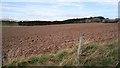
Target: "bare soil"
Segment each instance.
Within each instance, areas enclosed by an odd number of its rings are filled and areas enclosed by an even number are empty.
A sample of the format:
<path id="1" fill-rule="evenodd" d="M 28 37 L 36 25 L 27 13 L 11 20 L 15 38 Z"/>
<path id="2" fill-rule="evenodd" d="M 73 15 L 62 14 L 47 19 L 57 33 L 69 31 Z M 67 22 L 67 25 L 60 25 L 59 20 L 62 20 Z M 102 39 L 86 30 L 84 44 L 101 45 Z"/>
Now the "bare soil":
<path id="1" fill-rule="evenodd" d="M 32 55 L 36 55 L 48 53 L 48 52 L 55 53 L 59 50 L 66 48 L 70 48 L 74 46 L 78 43 L 80 35 L 81 36 L 83 36 L 86 44 L 91 42 L 98 43 L 107 43 L 117 39 L 118 37 L 118 24 L 116 23 L 86 23 L 84 24 L 69 24 L 55 25 L 37 26 L 33 26 L 15 27 L 3 27 L 2 39 L 3 57 L 3 62 L 8 62 L 8 61 L 10 58 L 13 59 L 17 57 L 24 56 L 26 57 Z"/>

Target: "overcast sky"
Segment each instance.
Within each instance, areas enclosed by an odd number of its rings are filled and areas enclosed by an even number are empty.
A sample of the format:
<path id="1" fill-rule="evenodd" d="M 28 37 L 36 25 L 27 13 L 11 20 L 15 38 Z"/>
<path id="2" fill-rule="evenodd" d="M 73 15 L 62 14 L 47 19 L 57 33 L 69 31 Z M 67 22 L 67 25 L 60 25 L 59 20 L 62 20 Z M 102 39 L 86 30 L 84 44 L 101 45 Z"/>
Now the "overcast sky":
<path id="1" fill-rule="evenodd" d="M 87 1 L 89 2 L 74 0 L 55 0 L 57 1 L 50 0 L 52 1 L 48 0 L 46 0 L 42 2 L 23 2 L 25 1 L 17 2 L 13 1 L 11 2 L 3 1 L 0 6 L 0 11 L 1 9 L 0 14 L 2 11 L 2 16 L 0 16 L 0 18 L 5 18 L 21 20 L 63 20 L 73 18 L 92 17 L 90 16 L 102 16 L 110 18 L 117 18 L 118 16 L 118 5 L 117 1 L 112 2 L 112 0 L 111 0 L 107 2 Z"/>

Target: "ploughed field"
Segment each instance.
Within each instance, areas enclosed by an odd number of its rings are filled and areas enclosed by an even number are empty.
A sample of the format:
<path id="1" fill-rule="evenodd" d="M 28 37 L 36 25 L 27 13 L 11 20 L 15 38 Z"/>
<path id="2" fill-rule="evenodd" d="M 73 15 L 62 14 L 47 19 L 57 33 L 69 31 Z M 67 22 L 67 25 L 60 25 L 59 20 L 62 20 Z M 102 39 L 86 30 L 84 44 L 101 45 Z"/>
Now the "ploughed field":
<path id="1" fill-rule="evenodd" d="M 3 62 L 5 63 L 9 61 L 11 59 L 17 58 L 21 56 L 27 57 L 31 55 L 36 55 L 43 54 L 51 52 L 51 53 L 55 53 L 59 50 L 66 48 L 71 48 L 76 45 L 79 41 L 80 36 L 83 36 L 84 40 L 84 44 L 87 44 L 92 42 L 97 43 L 107 43 L 116 40 L 118 36 L 118 24 L 116 23 L 86 23 L 84 24 L 69 24 L 55 25 L 37 26 L 32 26 L 14 27 L 3 27 L 2 39 L 3 57 Z"/>

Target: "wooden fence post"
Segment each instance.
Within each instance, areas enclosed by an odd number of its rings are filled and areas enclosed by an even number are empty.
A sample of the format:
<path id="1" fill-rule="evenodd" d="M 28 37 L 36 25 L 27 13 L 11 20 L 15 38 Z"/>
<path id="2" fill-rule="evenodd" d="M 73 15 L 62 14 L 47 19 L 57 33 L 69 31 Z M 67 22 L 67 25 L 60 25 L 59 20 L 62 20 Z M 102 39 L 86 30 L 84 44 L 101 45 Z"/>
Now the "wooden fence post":
<path id="1" fill-rule="evenodd" d="M 82 52 L 83 41 L 84 41 L 82 36 L 81 35 L 79 42 L 77 54 L 77 58 L 78 66 L 80 65 L 80 56 Z"/>

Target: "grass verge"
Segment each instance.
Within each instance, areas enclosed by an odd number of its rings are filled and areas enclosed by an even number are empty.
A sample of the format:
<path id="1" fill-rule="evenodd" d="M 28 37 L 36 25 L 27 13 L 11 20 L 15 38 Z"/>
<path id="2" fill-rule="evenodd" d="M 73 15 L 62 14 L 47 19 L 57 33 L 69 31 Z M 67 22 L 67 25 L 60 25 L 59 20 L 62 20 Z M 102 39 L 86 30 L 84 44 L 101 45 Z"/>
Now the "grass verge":
<path id="1" fill-rule="evenodd" d="M 118 62 L 118 50 L 117 41 L 107 44 L 102 45 L 96 44 L 90 44 L 84 45 L 84 47 L 82 51 L 82 53 L 80 57 L 80 66 L 115 66 Z M 73 48 L 65 49 L 61 51 L 57 51 L 59 52 L 55 54 L 47 54 L 38 56 L 34 56 L 26 60 L 21 60 L 23 61 L 17 60 L 13 61 L 9 63 L 6 65 L 4 66 L 77 66 L 77 56 L 76 58 L 77 53 L 77 49 L 78 45 L 74 46 Z"/>

